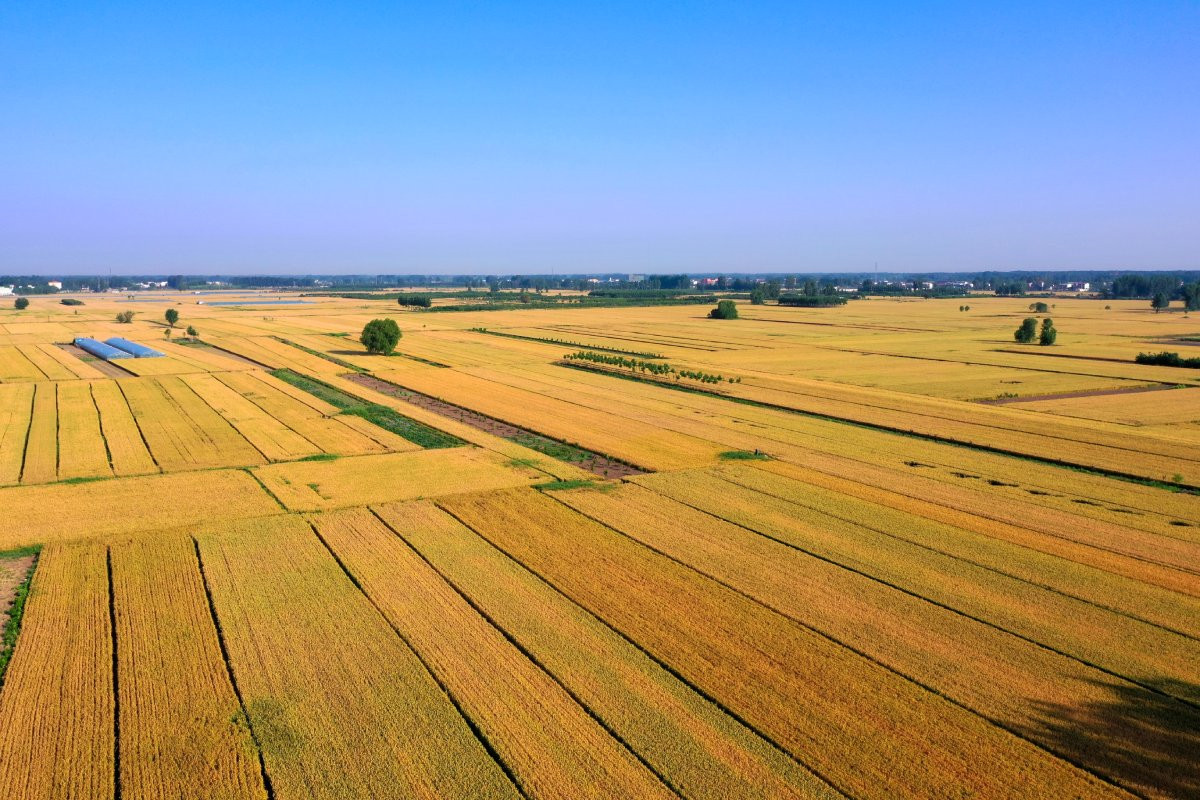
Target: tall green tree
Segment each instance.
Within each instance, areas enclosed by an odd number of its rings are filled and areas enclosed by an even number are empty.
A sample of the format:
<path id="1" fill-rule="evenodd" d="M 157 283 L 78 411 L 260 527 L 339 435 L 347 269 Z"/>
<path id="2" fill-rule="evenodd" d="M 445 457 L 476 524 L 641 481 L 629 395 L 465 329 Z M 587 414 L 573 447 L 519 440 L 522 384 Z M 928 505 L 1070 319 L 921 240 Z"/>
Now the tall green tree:
<path id="1" fill-rule="evenodd" d="M 14 308 L 17 310 L 23 310 L 29 306 L 29 302 L 28 298 L 22 297 L 18 297 L 14 302 Z"/>
<path id="2" fill-rule="evenodd" d="M 1032 343 L 1037 336 L 1037 318 L 1024 318 L 1022 325 L 1014 332 L 1014 337 L 1017 342 L 1025 344 Z"/>
<path id="3" fill-rule="evenodd" d="M 738 312 L 736 304 L 731 300 L 720 300 L 716 308 L 712 309 L 709 314 L 710 318 L 719 319 L 738 319 Z"/>
<path id="4" fill-rule="evenodd" d="M 1043 346 L 1053 345 L 1056 340 L 1057 332 L 1050 317 L 1043 320 L 1039 338 L 1039 344 Z"/>
<path id="5" fill-rule="evenodd" d="M 1151 306 L 1155 311 L 1157 313 L 1169 307 L 1170 300 L 1168 295 L 1164 292 L 1158 292 L 1152 297 Z"/>
<path id="6" fill-rule="evenodd" d="M 165 312 L 164 317 L 169 326 L 173 328 L 178 321 L 180 316 L 178 310 L 169 307 Z"/>
<path id="7" fill-rule="evenodd" d="M 1200 310 L 1200 281 L 1184 285 L 1181 290 L 1185 306 L 1185 310 L 1189 311 Z"/>
<path id="8" fill-rule="evenodd" d="M 393 352 L 402 334 L 396 322 L 390 319 L 376 319 L 369 322 L 364 326 L 360 339 L 361 342 L 369 352 L 375 354 L 388 355 Z"/>

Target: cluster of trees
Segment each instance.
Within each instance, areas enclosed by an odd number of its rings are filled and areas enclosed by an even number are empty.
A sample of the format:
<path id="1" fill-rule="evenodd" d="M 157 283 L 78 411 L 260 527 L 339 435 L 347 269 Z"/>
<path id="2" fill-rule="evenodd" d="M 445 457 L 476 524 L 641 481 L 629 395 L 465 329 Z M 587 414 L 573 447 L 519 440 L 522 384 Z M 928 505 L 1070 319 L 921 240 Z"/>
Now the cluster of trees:
<path id="1" fill-rule="evenodd" d="M 1045 302 L 1038 301 L 1030 304 L 1029 310 L 1038 313 L 1048 313 L 1051 307 Z"/>
<path id="2" fill-rule="evenodd" d="M 735 302 L 731 300 L 720 300 L 715 308 L 710 311 L 709 317 L 715 319 L 738 319 L 738 310 Z"/>
<path id="3" fill-rule="evenodd" d="M 421 294 L 402 294 L 397 297 L 398 306 L 406 306 L 428 308 L 432 306 L 432 296 Z"/>
<path id="4" fill-rule="evenodd" d="M 712 384 L 724 382 L 741 383 L 741 378 L 725 378 L 720 375 L 691 370 L 678 370 L 664 362 L 652 362 L 581 350 L 563 357 L 566 359 L 587 361 L 660 376 L 674 375 L 676 380 L 686 378 Z"/>
<path id="5" fill-rule="evenodd" d="M 1018 342 L 1024 344 L 1031 344 L 1036 338 L 1041 346 L 1053 345 L 1056 340 L 1057 332 L 1050 318 L 1043 319 L 1039 333 L 1037 318 L 1029 317 L 1023 320 L 1022 324 L 1014 333 L 1014 339 Z"/>
<path id="6" fill-rule="evenodd" d="M 116 313 L 116 322 L 124 324 L 131 324 L 136 312 L 130 310 L 127 310 Z"/>
<path id="7" fill-rule="evenodd" d="M 565 359 L 590 361 L 590 362 L 616 366 L 620 368 L 650 373 L 656 375 L 665 375 L 675 372 L 673 368 L 665 362 L 653 362 L 629 358 L 617 355 L 609 355 L 592 351 L 582 350 L 566 355 Z"/>
<path id="8" fill-rule="evenodd" d="M 829 307 L 847 304 L 846 296 L 835 294 L 827 294 L 817 296 L 795 295 L 781 295 L 778 300 L 778 304 L 782 306 L 805 307 Z"/>
<path id="9" fill-rule="evenodd" d="M 397 323 L 389 318 L 384 319 L 375 319 L 365 324 L 360 337 L 360 341 L 370 354 L 390 355 L 395 349 L 402 335 Z"/>
<path id="10" fill-rule="evenodd" d="M 965 312 L 970 310 L 970 306 L 968 305 L 960 305 L 959 307 L 959 311 L 961 312 Z"/>
<path id="11" fill-rule="evenodd" d="M 1200 357 L 1181 358 L 1177 352 L 1168 352 L 1164 351 L 1157 353 L 1139 353 L 1135 360 L 1138 364 L 1156 365 L 1174 367 L 1180 367 L 1200 369 Z"/>
<path id="12" fill-rule="evenodd" d="M 1007 281 L 1009 282 L 999 283 L 994 286 L 994 293 L 998 296 L 1020 296 L 1025 294 L 1026 290 L 1026 284 L 1018 281 Z"/>

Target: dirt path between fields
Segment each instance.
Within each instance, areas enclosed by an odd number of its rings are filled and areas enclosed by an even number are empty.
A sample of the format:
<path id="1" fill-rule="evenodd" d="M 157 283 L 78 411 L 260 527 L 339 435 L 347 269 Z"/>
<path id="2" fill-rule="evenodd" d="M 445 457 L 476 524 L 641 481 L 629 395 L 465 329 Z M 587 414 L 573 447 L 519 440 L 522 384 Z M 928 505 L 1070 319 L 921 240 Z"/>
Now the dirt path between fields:
<path id="1" fill-rule="evenodd" d="M 17 588 L 25 579 L 34 560 L 34 556 L 32 554 L 18 557 L 0 559 L 0 631 L 7 625 L 10 610 Z"/>
<path id="2" fill-rule="evenodd" d="M 91 355 L 74 344 L 57 344 L 59 348 L 88 364 L 110 378 L 125 378 L 134 376 L 134 373 L 124 369 L 113 363 Z"/>
<path id="3" fill-rule="evenodd" d="M 343 376 L 348 380 L 494 435 L 517 443 L 579 467 L 604 478 L 616 478 L 645 473 L 642 469 L 615 459 L 566 444 L 529 430 L 397 385 L 369 375 L 357 374 Z"/>

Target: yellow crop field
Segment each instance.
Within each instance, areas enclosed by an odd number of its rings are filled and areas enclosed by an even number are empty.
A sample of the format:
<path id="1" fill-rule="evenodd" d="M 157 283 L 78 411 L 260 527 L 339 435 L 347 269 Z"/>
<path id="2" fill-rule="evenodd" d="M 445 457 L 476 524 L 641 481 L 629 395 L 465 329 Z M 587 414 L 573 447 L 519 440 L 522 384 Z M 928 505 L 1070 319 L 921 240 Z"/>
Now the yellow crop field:
<path id="1" fill-rule="evenodd" d="M 121 714 L 120 741 L 122 794 L 147 798 L 203 797 L 214 798 L 267 798 L 254 743 L 228 675 L 209 608 L 191 538 L 177 535 L 132 540 L 111 547 L 112 600 L 116 629 L 118 686 Z"/>
<path id="2" fill-rule="evenodd" d="M 112 475 L 105 440 L 101 429 L 99 414 L 92 397 L 90 384 L 81 380 L 57 384 L 58 432 L 58 480 L 85 477 L 107 477 Z"/>
<path id="3" fill-rule="evenodd" d="M 22 345 L 17 348 L 23 356 L 29 360 L 34 366 L 50 380 L 74 380 L 77 376 L 77 372 L 69 368 L 60 360 L 54 357 L 42 347 L 35 345 Z M 83 362 L 78 362 L 83 366 Z"/>
<path id="4" fill-rule="evenodd" d="M 374 510 L 386 523 L 475 605 L 602 720 L 605 726 L 636 750 L 661 775 L 689 797 L 716 800 L 720 798 L 825 798 L 837 796 L 833 789 L 721 710 L 647 656 L 644 652 L 433 505 L 426 502 L 383 506 Z"/>
<path id="5" fill-rule="evenodd" d="M 229 424 L 177 377 L 121 382 L 121 388 L 141 432 L 157 464 L 166 471 L 222 466 L 261 464 L 267 459 Z"/>
<path id="6" fill-rule="evenodd" d="M 46 374 L 41 370 L 17 347 L 0 346 L 0 381 L 9 382 L 38 381 L 47 380 Z"/>
<path id="7" fill-rule="evenodd" d="M 188 376 L 184 381 L 197 395 L 231 424 L 262 454 L 273 461 L 290 460 L 322 452 L 319 448 L 257 405 L 221 382 L 213 375 Z"/>
<path id="8" fill-rule="evenodd" d="M 475 448 L 449 449 L 343 458 L 333 461 L 297 462 L 255 468 L 252 473 L 287 508 L 294 511 L 312 511 L 360 505 L 371 502 L 384 502 L 527 485 L 548 479 L 547 475 L 521 464 L 510 464 L 497 455 Z"/>
<path id="9" fill-rule="evenodd" d="M 160 530 L 198 524 L 207 521 L 237 519 L 279 513 L 280 507 L 248 473 L 238 470 L 214 470 L 200 473 L 131 477 L 115 482 L 104 481 L 69 484 L 9 487 L 0 489 L 0 500 L 6 510 L 6 522 L 0 533 L 0 551 L 47 542 L 106 537 L 135 532 Z"/>
<path id="10" fill-rule="evenodd" d="M 844 565 L 870 563 L 869 575 L 983 620 L 1122 676 L 1162 675 L 1179 682 L 1171 692 L 1182 694 L 1181 699 L 1200 700 L 1200 683 L 1194 682 L 1200 667 L 1190 656 L 1195 644 L 1186 636 L 1010 577 L 1004 572 L 988 570 L 971 561 L 919 546 L 880 527 L 883 510 L 871 509 L 872 519 L 863 520 L 839 502 L 834 513 L 760 491 L 737 491 L 730 483 L 698 474 L 643 477 L 637 481 L 677 500 L 773 536 L 790 545 Z"/>
<path id="11" fill-rule="evenodd" d="M 483 499 L 464 496 L 439 502 L 453 515 L 735 711 L 843 791 L 866 797 L 906 796 L 941 791 L 967 773 L 967 764 L 977 764 L 979 744 L 987 742 L 989 764 L 962 786 L 978 796 L 1012 797 L 1017 785 L 1032 798 L 1062 786 L 1079 793 L 1103 793 L 1102 787 L 1088 774 L 1048 758 L 1026 742 L 983 724 L 978 718 L 727 589 L 539 495 L 516 491 Z M 841 752 L 854 755 L 829 761 L 807 747 L 814 740 L 839 742 Z M 689 613 L 662 620 L 668 597 L 688 597 Z M 936 760 L 916 766 L 902 757 L 914 748 L 939 754 Z"/>
<path id="12" fill-rule="evenodd" d="M 879 798 L 1178 798 L 1200 796 L 1195 730 L 1200 729 L 1200 371 L 1133 362 L 1139 352 L 1196 351 L 1193 317 L 1134 301 L 1071 297 L 857 298 L 830 308 L 737 302 L 738 319 L 709 319 L 711 305 L 563 290 L 464 293 L 441 284 L 405 289 L 432 296 L 431 308 L 397 305 L 395 289 L 339 291 L 337 282 L 289 289 L 161 288 L 77 294 L 82 306 L 36 296 L 24 312 L 0 301 L 0 797 L 96 798 L 686 798 L 700 800 Z M 76 337 L 126 337 L 161 349 L 167 357 L 102 361 L 70 343 Z M 373 319 L 394 319 L 403 334 L 393 355 L 368 354 L 359 333 Z M 1012 332 L 1028 316 L 1055 318 L 1055 344 L 1017 344 Z M 164 313 L 181 313 L 168 341 Z M 29 584 L 22 568 L 41 552 Z"/>
<path id="13" fill-rule="evenodd" d="M 303 520 L 290 515 L 264 522 L 223 527 L 198 537 L 202 566 L 251 727 L 260 745 L 275 795 L 280 798 L 325 797 L 346 799 L 387 795 L 516 798 L 518 793 L 417 658 L 353 584 Z"/>
<path id="14" fill-rule="evenodd" d="M 783 614 L 821 632 L 997 722 L 1011 730 L 1021 730 L 1041 746 L 1137 792 L 1154 794 L 1161 767 L 1151 765 L 1158 743 L 1152 736 L 1138 742 L 1137 731 L 1113 732 L 1106 746 L 1140 750 L 1145 768 L 1140 774 L 1113 773 L 1093 745 L 1056 737 L 1040 727 L 1036 709 L 1056 703 L 1078 707 L 1104 703 L 1125 694 L 1139 692 L 1138 686 L 982 623 L 811 555 L 630 483 L 611 491 L 580 490 L 554 493 L 556 499 L 658 551 L 755 598 Z M 1200 715 L 1181 703 L 1175 721 L 1183 728 L 1200 724 Z M 1190 780 L 1182 769 L 1171 781 Z M 804 574 L 807 580 L 797 581 L 792 576 Z"/>
<path id="15" fill-rule="evenodd" d="M 43 483 L 56 480 L 58 472 L 58 417 L 56 384 L 44 382 L 36 384 L 21 476 L 21 483 Z"/>
<path id="16" fill-rule="evenodd" d="M 35 387 L 29 384 L 0 384 L 0 484 L 11 484 L 19 481 L 26 447 L 26 441 L 29 430 Z"/>
<path id="17" fill-rule="evenodd" d="M 391 623 L 494 745 L 529 797 L 612 797 L 667 798 L 675 795 L 612 738 L 552 678 L 527 659 L 373 514 L 363 508 L 321 516 L 314 521 L 322 538 Z"/>
<path id="18" fill-rule="evenodd" d="M 11 798 L 113 797 L 115 735 L 111 632 L 105 547 L 95 544 L 56 544 L 47 546 L 39 557 L 20 639 L 5 676 L 0 706 L 0 795 Z"/>
<path id="19" fill-rule="evenodd" d="M 268 415 L 286 424 L 299 435 L 324 452 L 339 455 L 363 454 L 380 452 L 384 449 L 376 440 L 356 430 L 342 417 L 333 417 L 337 409 L 270 376 L 259 373 L 225 373 L 214 376 L 241 396 L 254 403 Z M 288 390 L 293 390 L 305 396 L 298 397 Z M 406 442 L 401 449 L 409 449 Z M 318 406 L 311 405 L 305 398 Z"/>
<path id="20" fill-rule="evenodd" d="M 115 381 L 96 381 L 91 384 L 92 398 L 99 412 L 102 434 L 108 449 L 113 471 L 118 476 L 138 475 L 160 471 L 158 465 L 149 451 L 120 386 Z"/>

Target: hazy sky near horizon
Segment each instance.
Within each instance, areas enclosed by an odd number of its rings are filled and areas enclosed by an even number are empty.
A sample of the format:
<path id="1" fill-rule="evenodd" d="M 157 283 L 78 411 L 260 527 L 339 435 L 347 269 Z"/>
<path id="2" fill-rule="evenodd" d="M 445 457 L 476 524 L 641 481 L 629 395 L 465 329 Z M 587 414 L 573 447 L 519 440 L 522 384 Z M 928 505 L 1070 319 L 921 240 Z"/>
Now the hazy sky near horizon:
<path id="1" fill-rule="evenodd" d="M 181 272 L 387 272 L 780 271 L 934 270 L 1200 267 L 1200 2 L 918 2 L 102 3 L 61 1 L 0 6 L 0 273 Z"/>

